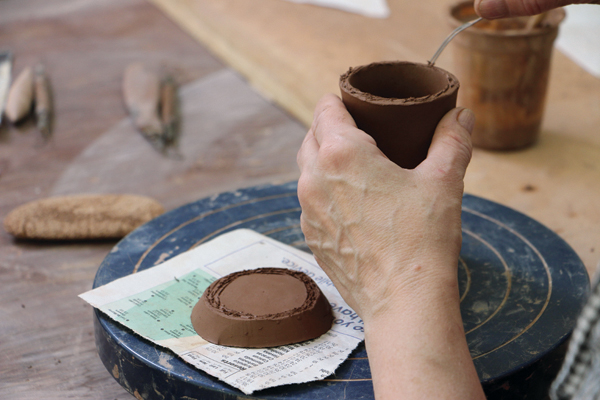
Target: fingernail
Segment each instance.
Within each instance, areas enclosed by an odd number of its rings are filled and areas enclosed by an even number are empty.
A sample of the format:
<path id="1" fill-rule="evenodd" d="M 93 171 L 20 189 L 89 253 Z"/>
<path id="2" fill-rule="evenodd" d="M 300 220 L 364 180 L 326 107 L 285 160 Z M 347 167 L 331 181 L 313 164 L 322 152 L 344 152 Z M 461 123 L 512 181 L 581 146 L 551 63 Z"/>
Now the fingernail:
<path id="1" fill-rule="evenodd" d="M 465 108 L 458 115 L 457 120 L 460 125 L 464 128 L 471 134 L 474 127 L 475 121 L 475 116 L 473 112 L 469 109 Z"/>
<path id="2" fill-rule="evenodd" d="M 486 19 L 493 19 L 502 18 L 508 16 L 509 10 L 507 4 L 505 0 L 481 0 L 479 4 L 478 9 L 476 10 L 479 15 Z"/>

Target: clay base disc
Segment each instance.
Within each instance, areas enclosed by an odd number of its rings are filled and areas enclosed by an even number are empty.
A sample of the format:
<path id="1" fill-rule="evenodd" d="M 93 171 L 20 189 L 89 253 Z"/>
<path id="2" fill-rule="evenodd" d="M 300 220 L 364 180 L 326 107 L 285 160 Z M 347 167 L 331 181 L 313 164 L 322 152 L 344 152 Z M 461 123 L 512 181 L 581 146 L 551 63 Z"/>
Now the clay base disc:
<path id="1" fill-rule="evenodd" d="M 202 338 L 214 344 L 239 347 L 271 347 L 301 342 L 319 337 L 331 328 L 333 318 L 330 304 L 313 280 L 304 273 L 280 268 L 263 268 L 233 273 L 217 280 L 208 287 L 192 311 L 191 318 L 193 327 Z"/>

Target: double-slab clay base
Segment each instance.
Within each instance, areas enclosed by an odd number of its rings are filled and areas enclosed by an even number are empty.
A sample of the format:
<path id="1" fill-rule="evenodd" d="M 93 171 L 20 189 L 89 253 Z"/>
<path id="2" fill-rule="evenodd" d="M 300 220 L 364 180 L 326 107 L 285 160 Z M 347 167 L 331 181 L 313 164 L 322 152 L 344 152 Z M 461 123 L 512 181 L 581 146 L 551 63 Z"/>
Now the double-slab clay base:
<path id="1" fill-rule="evenodd" d="M 330 304 L 314 281 L 304 273 L 280 268 L 263 268 L 232 273 L 213 282 L 206 290 L 192 311 L 191 318 L 192 324 L 197 333 L 206 340 L 215 344 L 238 347 L 270 347 L 291 344 L 316 338 L 327 332 L 331 328 L 333 317 Z"/>

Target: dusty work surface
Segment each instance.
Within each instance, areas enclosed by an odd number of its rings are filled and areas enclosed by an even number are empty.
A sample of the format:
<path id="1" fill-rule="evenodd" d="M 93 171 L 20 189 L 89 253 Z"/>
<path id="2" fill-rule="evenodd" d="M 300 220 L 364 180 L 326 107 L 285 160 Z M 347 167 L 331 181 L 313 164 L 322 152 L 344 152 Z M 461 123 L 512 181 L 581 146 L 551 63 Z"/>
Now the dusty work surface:
<path id="1" fill-rule="evenodd" d="M 306 124 L 310 124 L 313 107 L 325 92 L 338 92 L 337 79 L 348 67 L 381 60 L 403 60 L 423 62 L 430 58 L 450 30 L 445 15 L 450 0 L 415 1 L 411 0 L 388 0 L 392 16 L 387 19 L 372 19 L 336 10 L 278 0 L 261 0 L 259 8 L 254 2 L 244 0 L 151 0 L 191 34 L 243 74 L 266 95 L 274 99 Z M 466 191 L 510 206 L 544 223 L 570 243 L 581 257 L 589 271 L 593 271 L 600 257 L 600 210 L 597 206 L 600 192 L 600 80 L 585 72 L 559 52 L 555 50 L 545 118 L 540 143 L 529 149 L 508 154 L 476 150 L 466 178 Z M 448 48 L 436 64 L 452 71 L 451 53 Z"/>
<path id="2" fill-rule="evenodd" d="M 40 60 L 45 63 L 53 85 L 55 98 L 56 122 L 53 137 L 45 146 L 39 146 L 39 135 L 32 123 L 0 127 L 0 220 L 15 207 L 28 201 L 59 194 L 124 192 L 152 196 L 169 210 L 206 196 L 244 186 L 297 178 L 295 155 L 306 130 L 291 117 L 266 101 L 235 73 L 214 57 L 153 6 L 142 0 L 117 1 L 67 0 L 8 0 L 0 2 L 0 49 L 11 49 L 15 55 L 14 73 Z M 99 265 L 116 242 L 70 242 L 50 243 L 17 241 L 0 228 L 0 398 L 25 400 L 94 399 L 133 399 L 104 367 L 96 352 L 93 330 L 93 310 L 76 296 L 90 289 Z M 180 84 L 184 123 L 180 146 L 183 160 L 166 159 L 154 151 L 127 120 L 121 95 L 121 77 L 126 64 L 136 61 L 170 68 Z"/>
<path id="3" fill-rule="evenodd" d="M 0 0 L 0 48 L 10 48 L 15 54 L 14 72 L 42 60 L 52 80 L 57 114 L 53 137 L 47 145 L 38 148 L 38 134 L 31 123 L 0 129 L 0 218 L 24 202 L 58 194 L 86 192 L 126 192 L 151 196 L 163 203 L 168 210 L 209 195 L 241 187 L 276 181 L 287 181 L 296 177 L 295 154 L 305 130 L 296 120 L 264 100 L 233 72 L 151 5 L 141 0 L 55 0 Z M 97 268 L 116 242 L 46 244 L 39 242 L 15 241 L 0 228 L 0 399 L 132 399 L 106 370 L 97 356 L 94 341 L 91 308 L 75 297 L 90 288 Z M 477 151 L 467 179 L 467 191 L 505 203 L 545 223 L 573 246 L 591 271 L 597 261 L 600 248 L 600 222 L 596 206 L 600 188 L 598 142 L 600 84 L 557 53 L 543 138 L 538 146 L 527 151 L 502 155 Z M 214 27 L 231 30 L 229 36 L 214 31 L 217 41 L 243 60 L 238 49 L 261 42 L 263 76 L 277 70 L 292 73 L 288 80 L 302 82 L 285 61 L 273 62 L 273 53 L 290 54 L 304 47 L 311 50 L 317 40 L 336 40 L 348 49 L 355 45 L 346 40 L 344 30 L 354 29 L 366 39 L 382 34 L 395 20 L 373 20 L 378 30 L 357 24 L 364 19 L 340 12 L 290 4 L 277 0 L 261 0 L 261 6 L 248 11 L 251 1 L 205 0 L 196 12 L 205 12 L 207 20 L 196 20 L 201 29 L 212 17 Z M 126 117 L 121 97 L 121 77 L 126 64 L 136 61 L 171 67 L 183 87 L 181 93 L 186 118 L 181 143 L 182 161 L 161 158 L 133 129 Z M 336 90 L 337 75 L 348 66 L 378 58 L 402 58 L 414 60 L 428 57 L 445 33 L 442 18 L 430 2 L 407 2 L 391 7 L 396 19 L 400 6 L 405 19 L 392 38 L 367 50 L 357 48 L 350 53 L 354 58 L 335 64 L 330 73 L 312 72 L 311 97 L 304 107 L 307 113 L 322 92 Z M 291 10 L 301 16 L 315 15 L 311 23 L 289 25 L 285 18 L 276 25 L 299 31 L 294 43 L 276 34 L 266 43 L 251 31 L 259 28 L 266 12 L 291 17 Z M 431 12 L 437 19 L 430 25 L 436 37 L 422 36 L 428 42 L 410 42 L 410 31 L 422 27 L 424 18 L 414 18 L 415 12 Z M 340 49 L 330 46 L 329 53 L 319 53 L 300 66 L 300 71 L 338 59 Z M 307 36 L 308 24 L 322 30 Z M 174 7 L 186 5 L 182 0 L 170 0 Z M 248 72 L 225 56 L 238 69 Z"/>

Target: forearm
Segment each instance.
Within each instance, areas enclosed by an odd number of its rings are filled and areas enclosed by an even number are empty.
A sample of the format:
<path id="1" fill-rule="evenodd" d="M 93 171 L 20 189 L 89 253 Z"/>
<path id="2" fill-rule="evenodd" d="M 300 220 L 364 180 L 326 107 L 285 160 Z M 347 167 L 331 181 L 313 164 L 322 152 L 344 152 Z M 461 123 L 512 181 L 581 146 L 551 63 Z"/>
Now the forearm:
<path id="1" fill-rule="evenodd" d="M 364 319 L 367 349 L 377 399 L 485 399 L 467 347 L 461 320 L 457 278 L 457 267 L 461 241 L 461 204 L 464 174 L 471 155 L 470 132 L 475 124 L 472 112 L 461 109 L 453 109 L 438 124 L 426 160 L 413 170 L 403 169 L 392 163 L 377 147 L 373 138 L 358 129 L 339 98 L 325 95 L 316 108 L 315 121 L 306 136 L 297 159 L 302 172 L 298 183 L 298 195 L 302 208 L 301 225 L 307 242 L 319 264 L 332 280 L 345 300 Z"/>
<path id="2" fill-rule="evenodd" d="M 458 287 L 456 275 L 436 278 L 404 291 L 394 300 L 395 308 L 384 315 L 379 315 L 370 320 L 365 321 L 366 345 L 373 378 L 375 392 L 377 400 L 396 399 L 485 399 L 482 389 L 468 350 L 460 314 Z"/>

